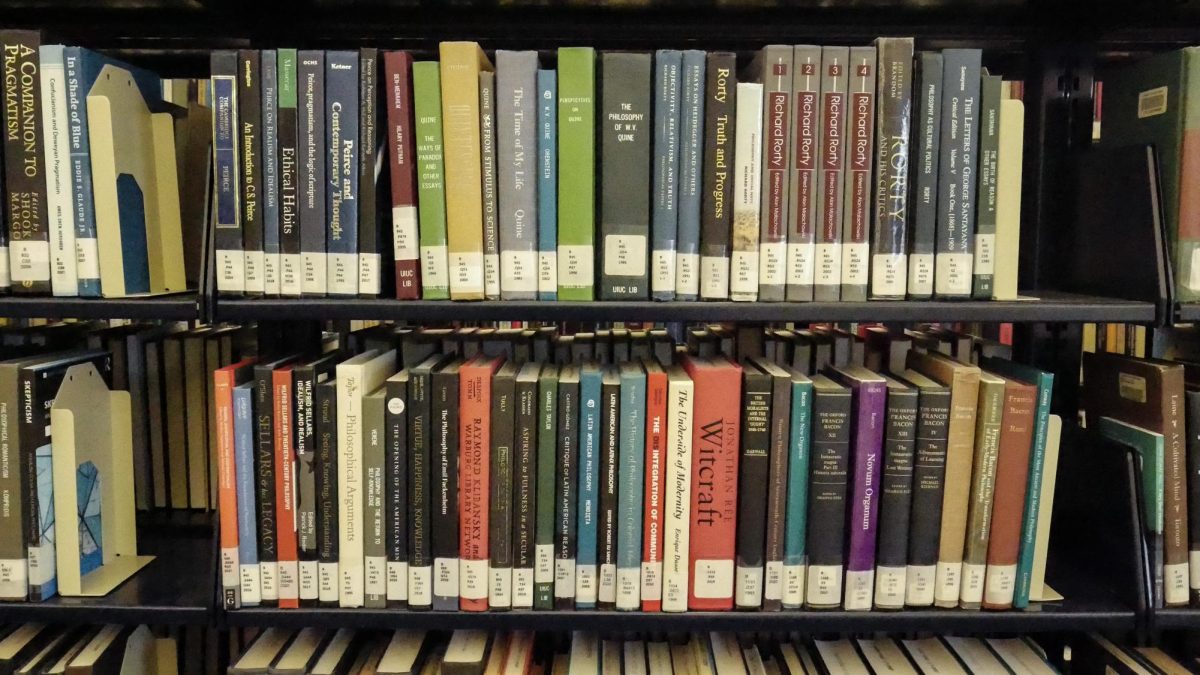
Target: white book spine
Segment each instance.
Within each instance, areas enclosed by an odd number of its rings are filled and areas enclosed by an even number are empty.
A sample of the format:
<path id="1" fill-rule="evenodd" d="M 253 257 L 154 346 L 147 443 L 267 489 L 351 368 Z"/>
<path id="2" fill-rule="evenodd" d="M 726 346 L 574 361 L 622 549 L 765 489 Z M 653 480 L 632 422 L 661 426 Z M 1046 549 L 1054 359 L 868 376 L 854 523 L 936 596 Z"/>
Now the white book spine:
<path id="1" fill-rule="evenodd" d="M 847 571 L 845 575 L 845 590 L 844 609 L 849 610 L 862 611 L 872 609 L 874 582 L 874 569 L 862 571 Z"/>
<path id="2" fill-rule="evenodd" d="M 641 566 L 641 598 L 643 602 L 648 602 L 661 601 L 662 597 L 662 587 L 663 565 L 661 561 L 655 562 L 643 562 Z"/>
<path id="3" fill-rule="evenodd" d="M 255 294 L 261 294 L 265 292 L 265 286 L 264 255 L 261 250 L 246 250 L 244 254 L 245 276 L 245 292 Z"/>
<path id="4" fill-rule="evenodd" d="M 533 568 L 514 568 L 512 574 L 512 583 L 513 587 L 512 598 L 512 607 L 516 609 L 525 609 L 532 608 L 534 599 L 534 591 L 535 585 Z"/>
<path id="5" fill-rule="evenodd" d="M 740 609 L 757 609 L 762 606 L 763 594 L 763 576 L 764 572 L 762 567 L 748 566 L 739 566 L 736 571 L 737 576 L 736 581 L 735 606 Z"/>
<path id="6" fill-rule="evenodd" d="M 888 609 L 900 609 L 904 607 L 906 591 L 906 567 L 877 566 L 876 570 L 874 602 L 876 607 Z"/>
<path id="7" fill-rule="evenodd" d="M 1012 605 L 1015 593 L 1016 573 L 1016 564 L 1011 565 L 987 565 L 985 588 L 983 599 L 989 605 L 1006 607 Z"/>
<path id="8" fill-rule="evenodd" d="M 338 588 L 339 566 L 338 562 L 320 562 L 318 565 L 318 598 L 321 603 L 326 604 L 338 603 L 339 598 Z"/>
<path id="9" fill-rule="evenodd" d="M 597 580 L 598 572 L 597 565 L 575 565 L 575 579 L 576 583 L 574 596 L 577 604 L 582 605 L 593 605 L 597 602 L 598 588 Z"/>
<path id="10" fill-rule="evenodd" d="M 365 594 L 363 533 L 364 521 L 364 484 L 362 466 L 363 449 L 362 434 L 362 397 L 365 390 L 363 366 L 341 364 L 336 367 L 337 395 L 337 469 L 338 535 L 339 539 L 338 560 L 338 602 L 341 607 L 363 607 Z"/>
<path id="11" fill-rule="evenodd" d="M 682 612 L 687 610 L 689 577 L 691 473 L 694 383 L 681 373 L 678 377 L 673 374 L 668 384 L 667 435 L 667 464 L 665 486 L 664 548 L 662 584 L 662 610 L 669 612 Z"/>
<path id="12" fill-rule="evenodd" d="M 239 558 L 237 546 L 221 548 L 221 584 L 224 591 L 234 591 L 235 596 L 240 596 L 240 588 L 241 584 Z M 8 598 L 14 596 L 2 594 L 8 589 L 2 584 L 9 578 L 3 575 L 4 568 L 0 566 L 0 597 Z"/>
<path id="13" fill-rule="evenodd" d="M 50 250 L 50 278 L 53 296 L 78 296 L 72 190 L 70 148 L 68 140 L 68 113 L 63 49 L 61 45 L 41 46 L 41 85 L 44 144 L 49 246 Z"/>
<path id="14" fill-rule="evenodd" d="M 279 253 L 263 253 L 264 292 L 269 295 L 279 295 L 281 290 L 280 271 L 281 258 Z"/>
<path id="15" fill-rule="evenodd" d="M 597 598 L 598 602 L 609 603 L 615 604 L 617 595 L 617 569 L 615 564 L 602 564 L 598 566 L 599 572 L 599 584 L 597 592 Z"/>
<path id="16" fill-rule="evenodd" d="M 509 567 L 489 567 L 489 581 L 488 600 L 489 608 L 495 609 L 512 608 L 512 592 L 513 570 Z"/>
<path id="17" fill-rule="evenodd" d="M 446 294 L 449 290 L 449 279 L 447 247 L 443 245 L 430 245 L 428 246 L 420 246 L 421 268 L 421 283 L 422 289 L 436 289 Z"/>
<path id="18" fill-rule="evenodd" d="M 962 566 L 962 580 L 960 584 L 960 599 L 963 607 L 978 607 L 982 600 L 986 575 L 986 564 L 972 564 L 964 562 Z"/>
<path id="19" fill-rule="evenodd" d="M 408 566 L 406 562 L 387 561 L 386 566 L 387 577 L 386 584 L 386 597 L 389 602 L 407 602 L 408 596 Z"/>
<path id="20" fill-rule="evenodd" d="M 359 257 L 357 253 L 327 253 L 328 275 L 327 293 L 331 295 L 348 296 L 358 295 L 359 290 L 358 286 L 359 274 Z"/>
<path id="21" fill-rule="evenodd" d="M 433 572 L 434 570 L 433 587 L 434 597 L 441 599 L 458 598 L 460 594 L 459 571 L 459 558 L 434 558 Z"/>
<path id="22" fill-rule="evenodd" d="M 378 296 L 381 291 L 381 278 L 380 274 L 381 258 L 380 254 L 376 253 L 360 252 L 358 256 L 359 273 L 358 284 L 358 291 L 360 295 Z"/>
<path id="23" fill-rule="evenodd" d="M 393 260 L 397 262 L 408 261 L 418 261 L 420 257 L 419 237 L 418 232 L 418 214 L 416 205 L 392 206 Z"/>
<path id="24" fill-rule="evenodd" d="M 432 606 L 433 588 L 433 566 L 409 566 L 408 571 L 408 601 L 410 606 L 419 607 L 428 607 Z"/>
<path id="25" fill-rule="evenodd" d="M 762 85 L 757 83 L 737 83 L 736 131 L 734 163 L 732 242 L 730 265 L 730 299 L 737 301 L 751 301 L 757 300 L 759 277 L 760 199 L 762 156 Z"/>
<path id="26" fill-rule="evenodd" d="M 250 563 L 246 564 L 240 564 L 240 578 L 241 600 L 243 606 L 255 606 L 260 604 L 262 600 L 262 590 L 260 572 L 260 566 L 255 563 Z"/>
<path id="27" fill-rule="evenodd" d="M 448 251 L 448 268 L 450 272 L 450 289 L 452 298 L 484 296 L 485 292 L 485 274 L 484 270 L 485 256 L 481 251 Z"/>
<path id="28" fill-rule="evenodd" d="M 364 588 L 365 598 L 375 601 L 382 600 L 386 601 L 387 593 L 387 565 L 386 556 L 373 556 L 364 556 Z"/>
<path id="29" fill-rule="evenodd" d="M 301 262 L 303 275 L 302 280 L 302 294 L 307 295 L 325 295 L 327 290 L 327 271 L 326 254 L 322 252 L 301 251 Z"/>
<path id="30" fill-rule="evenodd" d="M 933 605 L 936 570 L 935 565 L 908 565 L 906 575 L 905 605 L 910 606 L 921 607 Z"/>
<path id="31" fill-rule="evenodd" d="M 301 265 L 301 257 L 299 253 L 280 254 L 280 295 L 286 297 L 297 297 L 301 295 L 302 289 L 301 280 L 302 276 Z"/>
<path id="32" fill-rule="evenodd" d="M 576 576 L 575 559 L 555 559 L 555 574 L 554 597 L 558 600 L 566 600 L 575 598 Z"/>
<path id="33" fill-rule="evenodd" d="M 962 562 L 948 562 L 939 560 L 936 567 L 935 586 L 935 604 L 940 607 L 957 607 L 960 595 L 962 572 Z"/>
<path id="34" fill-rule="evenodd" d="M 280 600 L 298 600 L 300 591 L 299 580 L 299 569 L 298 562 L 294 560 L 277 562 L 278 572 L 278 592 Z"/>
<path id="35" fill-rule="evenodd" d="M 616 603 L 617 610 L 636 610 L 640 608 L 641 596 L 641 567 L 627 568 L 617 568 L 616 579 L 617 592 Z"/>
<path id="36" fill-rule="evenodd" d="M 319 563 L 314 560 L 303 560 L 299 562 L 300 600 L 317 600 L 319 597 L 318 575 Z"/>
<path id="37" fill-rule="evenodd" d="M 800 608 L 804 605 L 805 596 L 804 592 L 807 573 L 807 566 L 802 563 L 799 564 L 784 564 L 784 587 L 782 603 L 784 608 L 793 609 Z"/>
<path id="38" fill-rule="evenodd" d="M 261 589 L 261 597 L 264 602 L 277 602 L 279 597 L 278 578 L 278 566 L 277 562 L 261 562 L 258 564 Z"/>
<path id="39" fill-rule="evenodd" d="M 840 605 L 842 600 L 842 583 L 843 569 L 841 565 L 808 565 L 808 571 L 806 604 L 815 607 L 836 607 Z"/>

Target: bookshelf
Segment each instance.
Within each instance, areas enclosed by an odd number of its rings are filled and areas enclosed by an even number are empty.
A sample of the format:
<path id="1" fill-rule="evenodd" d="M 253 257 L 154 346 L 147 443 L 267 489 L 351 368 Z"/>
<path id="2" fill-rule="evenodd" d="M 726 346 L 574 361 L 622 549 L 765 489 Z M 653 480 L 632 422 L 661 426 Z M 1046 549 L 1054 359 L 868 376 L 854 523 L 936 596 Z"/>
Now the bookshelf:
<path id="1" fill-rule="evenodd" d="M 202 295 L 194 292 L 178 294 L 135 298 L 107 299 L 92 299 L 73 297 L 58 297 L 10 296 L 0 297 L 0 316 L 8 318 L 80 318 L 194 320 L 202 315 Z"/>

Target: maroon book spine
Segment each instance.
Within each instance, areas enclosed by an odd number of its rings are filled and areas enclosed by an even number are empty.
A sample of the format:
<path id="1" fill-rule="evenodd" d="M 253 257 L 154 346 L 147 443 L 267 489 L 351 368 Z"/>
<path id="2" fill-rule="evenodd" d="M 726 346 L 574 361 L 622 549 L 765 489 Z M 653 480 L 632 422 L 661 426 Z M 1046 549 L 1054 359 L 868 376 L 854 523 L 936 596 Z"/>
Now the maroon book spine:
<path id="1" fill-rule="evenodd" d="M 385 80 L 387 88 L 387 122 L 392 204 L 393 240 L 395 268 L 395 290 L 397 299 L 418 299 L 420 293 L 418 228 L 416 200 L 415 150 L 413 136 L 413 113 L 411 72 L 412 56 L 406 51 L 392 51 L 384 55 Z"/>

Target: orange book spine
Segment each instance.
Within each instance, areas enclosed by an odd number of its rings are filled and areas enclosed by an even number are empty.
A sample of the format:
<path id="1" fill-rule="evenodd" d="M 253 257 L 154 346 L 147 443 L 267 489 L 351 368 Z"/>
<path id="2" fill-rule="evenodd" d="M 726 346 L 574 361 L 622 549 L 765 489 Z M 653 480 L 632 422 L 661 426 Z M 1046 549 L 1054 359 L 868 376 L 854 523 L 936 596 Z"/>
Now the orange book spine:
<path id="1" fill-rule="evenodd" d="M 643 547 L 643 559 L 641 581 L 642 611 L 661 612 L 662 602 L 663 545 L 664 539 L 663 527 L 664 517 L 663 508 L 665 496 L 665 464 L 667 379 L 665 371 L 659 369 L 647 373 L 646 388 L 645 463 Z"/>
<path id="2" fill-rule="evenodd" d="M 722 358 L 710 360 L 687 358 L 683 364 L 695 387 L 689 552 L 690 563 L 688 608 L 692 610 L 729 610 L 733 608 L 737 490 L 740 436 L 741 367 Z"/>
<path id="3" fill-rule="evenodd" d="M 234 381 L 233 366 L 214 371 L 214 398 L 217 438 L 219 534 L 221 553 L 221 578 L 223 603 L 226 610 L 239 607 L 240 571 L 238 552 L 237 505 L 232 392 Z"/>
<path id="4" fill-rule="evenodd" d="M 1006 384 L 1003 418 L 1000 435 L 988 548 L 985 587 L 982 606 L 987 609 L 1006 609 L 1012 607 L 1017 577 L 1016 571 L 1018 560 L 1037 398 L 1037 386 L 1009 380 Z"/>
<path id="5" fill-rule="evenodd" d="M 489 521 L 490 423 L 492 377 L 504 359 L 498 357 L 490 359 L 480 355 L 460 368 L 459 516 L 460 558 L 460 609 L 468 611 L 486 611 L 488 607 Z"/>
<path id="6" fill-rule="evenodd" d="M 299 580 L 297 535 L 295 509 L 295 484 L 294 425 L 292 418 L 293 384 L 291 366 L 273 370 L 272 378 L 274 409 L 275 484 L 278 562 L 279 570 L 279 608 L 299 608 Z"/>

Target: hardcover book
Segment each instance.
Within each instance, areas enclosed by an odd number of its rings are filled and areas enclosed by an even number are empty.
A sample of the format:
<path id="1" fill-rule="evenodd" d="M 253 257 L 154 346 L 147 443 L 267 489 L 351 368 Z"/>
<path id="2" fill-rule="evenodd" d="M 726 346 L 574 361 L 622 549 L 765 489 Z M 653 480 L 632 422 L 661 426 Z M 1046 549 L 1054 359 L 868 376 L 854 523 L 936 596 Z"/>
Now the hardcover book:
<path id="1" fill-rule="evenodd" d="M 905 604 L 908 552 L 914 468 L 914 453 L 918 428 L 919 390 L 891 377 L 884 376 L 887 386 L 887 407 L 880 489 L 878 524 L 879 531 L 875 575 L 875 607 L 883 609 L 902 609 Z"/>
<path id="2" fill-rule="evenodd" d="M 489 71 L 481 71 L 479 75 L 479 109 L 482 211 L 484 286 L 485 299 L 500 300 L 500 245 L 497 218 L 496 99 L 495 74 Z"/>
<path id="3" fill-rule="evenodd" d="M 383 505 L 385 532 L 386 578 L 386 606 L 405 606 L 408 602 L 409 575 L 408 564 L 408 534 L 410 517 L 409 496 L 410 457 L 409 432 L 409 395 L 411 372 L 405 369 L 389 377 L 385 384 L 386 390 L 384 417 L 385 452 L 383 470 Z"/>
<path id="4" fill-rule="evenodd" d="M 280 157 L 279 74 L 276 50 L 264 50 L 260 53 L 261 71 L 261 119 L 262 125 L 260 157 L 263 196 L 261 207 L 263 230 L 263 263 L 262 270 L 264 294 L 278 298 L 281 292 L 280 277 Z"/>
<path id="5" fill-rule="evenodd" d="M 627 360 L 619 365 L 620 385 L 620 400 L 618 425 L 619 446 L 617 490 L 618 502 L 616 517 L 616 608 L 622 610 L 638 610 L 642 601 L 641 585 L 643 520 L 643 482 L 645 478 L 645 461 L 648 401 L 647 374 L 639 363 Z"/>
<path id="6" fill-rule="evenodd" d="M 539 502 L 537 493 L 538 481 L 539 397 L 539 381 L 542 364 L 531 361 L 523 364 L 517 372 L 514 411 L 514 437 L 512 490 L 513 494 L 513 541 L 512 606 L 517 609 L 533 609 L 536 592 L 536 532 Z M 546 579 L 552 580 L 547 550 Z M 547 487 L 552 486 L 553 470 L 551 465 Z M 552 497 L 546 500 L 552 503 Z"/>
<path id="7" fill-rule="evenodd" d="M 750 66 L 754 81 L 763 84 L 761 184 L 759 275 L 759 299 L 766 301 L 784 301 L 787 273 L 787 255 L 791 162 L 791 153 L 793 74 L 793 47 L 786 45 L 768 45 L 758 52 Z"/>
<path id="8" fill-rule="evenodd" d="M 302 197 L 299 191 L 300 183 L 298 108 L 297 52 L 293 49 L 279 49 L 277 53 L 278 97 L 278 183 L 279 251 L 280 255 L 279 270 L 280 295 L 284 297 L 296 297 L 302 294 L 302 272 L 300 242 L 300 205 Z"/>
<path id="9" fill-rule="evenodd" d="M 238 63 L 237 52 L 219 50 L 213 52 L 210 58 L 210 83 L 213 111 L 214 239 L 217 291 L 222 294 L 239 295 L 245 293 L 245 277 L 239 182 L 239 141 L 240 137 L 238 117 L 237 84 Z M 97 254 L 95 277 L 99 286 L 99 263 Z M 83 237 L 85 250 L 88 237 Z"/>
<path id="10" fill-rule="evenodd" d="M 359 97 L 360 71 L 359 54 L 352 51 L 328 51 L 325 56 L 325 84 L 326 196 L 325 241 L 327 280 L 327 293 L 331 296 L 349 297 L 358 295 L 358 260 L 359 160 L 361 149 L 359 134 L 360 101 Z"/>
<path id="11" fill-rule="evenodd" d="M 676 243 L 678 226 L 679 204 L 681 72 L 683 55 L 681 51 L 665 49 L 656 51 L 654 59 L 654 130 L 652 243 L 650 279 L 652 297 L 656 300 L 674 300 L 676 292 Z"/>
<path id="12" fill-rule="evenodd" d="M 539 377 L 536 406 L 536 490 L 535 505 L 536 511 L 534 578 L 534 607 L 538 609 L 554 609 L 554 544 L 556 523 L 557 427 L 558 385 L 559 367 L 549 362 L 542 366 Z"/>
<path id="13" fill-rule="evenodd" d="M 793 58 L 794 124 L 792 135 L 795 154 L 792 161 L 788 203 L 788 254 L 786 300 L 791 301 L 809 301 L 813 299 L 815 275 L 815 234 L 819 216 L 818 209 L 818 172 L 821 165 L 822 138 L 820 116 L 820 96 L 822 47 L 809 45 L 799 45 L 794 48 Z"/>
<path id="14" fill-rule="evenodd" d="M 436 421 L 433 416 L 431 406 L 433 395 L 431 374 L 452 357 L 434 353 L 410 369 L 406 409 L 408 424 L 407 504 L 408 514 L 407 522 L 408 604 L 415 609 L 428 609 L 432 606 L 433 562 L 431 545 L 432 533 L 431 525 L 433 509 L 432 496 L 435 491 L 432 482 L 433 469 L 431 453 Z"/>
<path id="15" fill-rule="evenodd" d="M 908 231 L 910 154 L 912 145 L 913 83 L 913 38 L 880 37 L 875 42 L 878 56 L 876 102 L 875 172 L 873 214 L 874 232 L 871 241 L 871 297 L 882 299 L 904 299 L 908 283 Z"/>
<path id="16" fill-rule="evenodd" d="M 595 362 L 587 362 L 579 369 L 578 428 L 578 464 L 577 485 L 578 499 L 576 527 L 575 590 L 575 609 L 594 608 L 597 602 L 598 588 L 598 517 L 600 493 L 599 476 L 600 468 L 602 373 Z"/>
<path id="17" fill-rule="evenodd" d="M 314 396 L 316 456 L 315 460 L 316 530 L 318 569 L 318 601 L 321 606 L 337 606 L 339 601 L 339 574 L 338 465 L 338 412 L 337 408 L 338 386 L 337 380 L 332 378 L 316 387 Z"/>
<path id="18" fill-rule="evenodd" d="M 554 609 L 574 609 L 576 590 L 577 522 L 576 513 L 578 483 L 580 434 L 579 427 L 581 419 L 579 407 L 580 387 L 580 370 L 578 365 L 566 364 L 559 370 L 556 433 L 558 456 L 555 481 L 554 579 Z"/>
<path id="19" fill-rule="evenodd" d="M 413 91 L 412 56 L 408 51 L 389 51 L 384 54 L 384 79 L 387 97 L 386 102 L 387 142 L 392 212 L 392 241 L 396 299 L 413 300 L 420 298 L 419 245 L 417 203 L 417 157 L 416 153 Z"/>
<path id="20" fill-rule="evenodd" d="M 537 96 L 538 55 L 535 51 L 515 51 L 497 50 L 496 55 L 496 107 L 498 199 L 498 226 L 500 257 L 499 275 L 501 297 L 506 300 L 534 300 L 538 294 L 538 251 L 539 183 L 536 176 L 540 170 L 537 149 L 539 130 L 535 123 L 540 100 Z"/>
<path id="21" fill-rule="evenodd" d="M 48 220 L 49 265 L 51 288 L 54 296 L 78 296 L 78 291 L 73 202 L 68 120 L 67 79 L 65 67 L 65 48 L 61 45 L 44 45 L 40 47 L 43 128 L 45 132 L 44 156 L 46 169 L 45 178 L 48 201 L 46 205 Z"/>
<path id="22" fill-rule="evenodd" d="M 809 500 L 809 469 L 812 439 L 811 426 L 813 398 L 813 383 L 807 376 L 795 370 L 791 370 L 791 404 L 788 416 L 790 426 L 787 453 L 787 487 L 783 571 L 784 577 L 783 608 L 797 609 L 803 606 L 805 599 L 805 584 L 807 573 L 807 557 L 806 553 Z"/>
<path id="23" fill-rule="evenodd" d="M 538 259 L 537 280 L 539 300 L 556 300 L 558 291 L 557 236 L 558 215 L 557 192 L 558 187 L 557 120 L 558 99 L 557 72 L 553 70 L 538 69 L 537 74 L 537 92 L 538 96 L 537 113 L 537 227 Z"/>
<path id="24" fill-rule="evenodd" d="M 421 298 L 425 300 L 450 299 L 450 292 L 447 252 L 446 209 L 441 90 L 438 62 L 423 61 L 412 64 L 417 166 L 417 194 L 419 233 Z"/>
<path id="25" fill-rule="evenodd" d="M 733 191 L 734 136 L 736 129 L 736 55 L 729 52 L 712 52 L 707 55 L 704 113 L 705 117 L 702 184 L 703 192 L 700 239 L 700 298 L 706 300 L 721 300 L 729 298 L 729 273 Z"/>
<path id="26" fill-rule="evenodd" d="M 223 606 L 227 609 L 235 609 L 241 606 L 241 591 L 238 520 L 240 505 L 238 501 L 237 468 L 237 453 L 234 414 L 234 388 L 249 381 L 252 371 L 252 360 L 246 359 L 237 364 L 221 368 L 214 373 L 214 411 L 216 416 L 218 465 L 220 540 L 221 557 L 220 570 Z M 6 574 L 4 579 L 12 579 L 16 576 Z"/>
<path id="27" fill-rule="evenodd" d="M 513 579 L 514 459 L 516 400 L 516 376 L 518 365 L 509 360 L 498 369 L 492 377 L 489 426 L 490 458 L 486 482 L 488 518 L 487 523 L 488 540 L 484 548 L 488 556 L 487 605 L 492 611 L 512 608 Z"/>
<path id="28" fill-rule="evenodd" d="M 869 279 L 871 219 L 873 209 L 872 172 L 874 156 L 874 143 L 876 67 L 876 49 L 872 47 L 851 47 L 849 55 L 847 93 L 848 110 L 845 118 L 848 124 L 845 142 L 844 206 L 843 210 L 841 299 L 849 301 L 866 301 Z"/>
<path id="29" fill-rule="evenodd" d="M 991 299 L 994 288 L 994 273 L 997 261 L 996 256 L 998 165 L 1000 122 L 1000 109 L 1002 94 L 1001 76 L 985 74 L 981 77 L 980 94 L 977 206 L 973 268 L 972 297 L 978 299 Z"/>
<path id="30" fill-rule="evenodd" d="M 813 391 L 812 426 L 812 455 L 810 461 L 807 540 L 808 561 L 805 606 L 811 608 L 835 608 L 841 605 L 842 597 L 847 484 L 850 458 L 851 414 L 851 391 L 824 375 L 813 375 L 812 380 Z"/>
<path id="31" fill-rule="evenodd" d="M 290 363 L 296 357 L 287 356 L 268 362 L 259 362 L 254 367 L 254 415 L 255 425 L 254 470 L 257 512 L 259 573 L 262 587 L 262 604 L 277 605 L 280 596 L 279 557 L 279 513 L 282 505 L 278 504 L 277 473 L 281 468 L 276 463 L 275 431 L 277 411 L 275 401 L 274 371 Z M 171 355 L 165 352 L 165 360 L 171 360 Z"/>
<path id="32" fill-rule="evenodd" d="M 454 359 L 432 373 L 432 386 L 431 415 L 433 419 L 431 465 L 433 470 L 430 481 L 432 486 L 431 549 L 433 560 L 433 609 L 440 611 L 457 611 L 460 607 L 460 532 L 459 461 L 454 460 L 460 454 L 460 406 L 461 402 L 460 371 L 464 363 L 462 359 Z"/>
<path id="33" fill-rule="evenodd" d="M 747 361 L 743 368 L 742 413 L 738 489 L 736 547 L 735 607 L 740 610 L 757 610 L 762 606 L 763 594 L 764 557 L 767 520 L 766 512 L 767 494 L 761 487 L 770 482 L 770 424 L 773 388 L 770 376 Z"/>
<path id="34" fill-rule="evenodd" d="M 327 147 L 326 142 L 326 73 L 325 52 L 316 50 L 303 50 L 298 53 L 298 127 L 299 131 L 298 152 L 298 172 L 300 196 L 299 219 L 301 243 L 301 289 L 303 295 L 324 296 L 327 290 L 326 232 Z"/>
<path id="35" fill-rule="evenodd" d="M 383 159 L 388 135 L 384 131 L 384 100 L 379 91 L 380 73 L 379 49 L 361 48 L 359 54 L 359 162 L 353 169 L 358 175 L 358 207 L 357 223 L 347 225 L 357 229 L 357 267 L 355 271 L 358 296 L 370 298 L 379 296 L 383 285 L 385 270 L 382 264 L 384 247 L 382 225 L 383 194 L 378 184 L 385 163 Z"/>
<path id="36" fill-rule="evenodd" d="M 598 576 L 596 605 L 598 609 L 615 609 L 617 590 L 617 524 L 620 433 L 618 429 L 621 420 L 620 399 L 620 375 L 616 366 L 608 364 L 601 366 L 601 387 L 597 482 L 598 490 L 596 527 L 597 535 L 597 564 Z"/>
<path id="37" fill-rule="evenodd" d="M 988 609 L 1007 609 L 1013 606 L 1016 585 L 1024 510 L 1034 435 L 1038 389 L 1035 385 L 1006 378 L 1003 425 L 1000 431 L 999 454 L 997 461 L 992 517 L 987 554 L 987 567 L 982 606 Z"/>
<path id="38" fill-rule="evenodd" d="M 39 49 L 42 35 L 37 30 L 0 30 L 0 42 L 3 46 L 5 71 L 14 75 L 6 78 L 3 91 L 6 134 L 3 146 L 5 177 L 9 264 L 13 293 L 47 294 L 51 291 L 50 252 L 48 229 L 46 167 L 42 151 L 44 144 Z"/>
<path id="39" fill-rule="evenodd" d="M 595 89 L 595 50 L 586 46 L 558 49 L 558 111 L 558 231 L 557 254 L 558 300 L 593 300 L 594 270 L 596 122 Z"/>
<path id="40" fill-rule="evenodd" d="M 935 295 L 940 298 L 965 298 L 970 296 L 972 279 L 978 156 L 981 52 L 977 49 L 948 49 L 943 51 L 944 59 L 941 136 L 939 145 L 936 258 L 935 263 Z"/>
<path id="41" fill-rule="evenodd" d="M 912 176 L 909 212 L 912 221 L 907 296 L 914 299 L 932 298 L 934 289 L 934 265 L 936 249 L 938 206 L 938 186 L 942 109 L 942 82 L 944 67 L 943 54 L 933 52 L 921 52 L 917 57 L 914 78 L 916 89 L 913 130 L 914 137 L 911 149 Z"/>
<path id="42" fill-rule="evenodd" d="M 263 245 L 263 209 L 259 197 L 264 193 L 262 147 L 263 133 L 260 53 L 256 50 L 238 50 L 238 106 L 241 204 L 242 226 L 242 238 L 245 266 L 245 294 L 250 295 L 263 295 L 265 288 Z"/>
<path id="43" fill-rule="evenodd" d="M 760 211 L 759 195 L 762 165 L 762 127 L 763 87 L 760 83 L 738 82 L 736 90 L 736 131 L 734 158 L 733 216 L 730 265 L 729 296 L 731 300 L 754 302 L 758 297 Z"/>
<path id="44" fill-rule="evenodd" d="M 503 358 L 480 354 L 462 365 L 460 373 L 459 404 L 459 510 L 459 587 L 460 609 L 468 611 L 486 611 L 488 607 L 489 521 L 490 448 L 489 444 L 493 398 L 492 378 L 503 362 Z"/>
<path id="45" fill-rule="evenodd" d="M 667 450 L 668 376 L 662 365 L 651 359 L 644 359 L 641 366 L 645 369 L 644 463 L 644 485 L 643 489 L 644 513 L 642 528 L 640 591 L 641 609 L 645 611 L 661 611 L 664 551 L 665 489 L 668 457 Z"/>
<path id="46" fill-rule="evenodd" d="M 690 542 L 693 418 L 695 394 L 694 383 L 681 366 L 673 365 L 667 368 L 668 385 L 666 422 L 667 426 L 664 518 L 663 529 L 663 571 L 662 610 L 669 612 L 682 612 L 688 610 L 688 590 L 690 586 Z"/>
<path id="47" fill-rule="evenodd" d="M 334 377 L 336 364 L 342 357 L 335 353 L 304 363 L 300 363 L 293 367 L 295 424 L 295 455 L 297 459 L 296 511 L 298 534 L 300 600 L 302 604 L 313 604 L 319 599 L 319 573 L 317 532 L 318 510 L 317 483 L 318 467 L 317 463 L 318 431 L 316 422 L 319 414 L 315 392 L 318 386 Z"/>
<path id="48" fill-rule="evenodd" d="M 981 605 L 986 575 L 986 561 L 996 482 L 996 468 L 1000 446 L 1000 435 L 1005 413 L 1005 379 L 983 371 L 980 378 L 970 496 L 967 514 L 968 525 L 963 557 L 960 603 L 963 608 L 976 609 Z"/>
<path id="49" fill-rule="evenodd" d="M 699 296 L 700 272 L 700 242 L 705 138 L 706 54 L 698 50 L 686 50 L 683 54 L 680 93 L 678 185 L 678 224 L 677 228 L 675 274 L 676 281 L 675 292 L 678 300 L 696 300 Z"/>
<path id="50" fill-rule="evenodd" d="M 296 497 L 295 493 L 296 479 L 294 412 L 293 368 L 290 364 L 274 370 L 271 377 L 274 448 L 274 481 L 278 550 L 278 600 L 280 608 L 295 608 L 299 606 L 299 571 L 297 537 Z"/>
<path id="51" fill-rule="evenodd" d="M 820 110 L 820 168 L 817 174 L 817 226 L 816 231 L 814 299 L 818 301 L 836 301 L 840 299 L 840 286 L 842 278 L 842 226 L 844 206 L 844 178 L 846 158 L 846 142 L 848 63 L 850 56 L 848 47 L 822 47 Z"/>
<path id="52" fill-rule="evenodd" d="M 239 600 L 242 606 L 258 606 L 261 601 L 261 582 L 258 553 L 255 493 L 254 458 L 255 451 L 253 410 L 254 384 L 251 379 L 232 388 L 232 401 L 235 466 L 235 480 L 237 517 L 236 522 L 238 545 L 237 549 L 238 567 Z"/>

